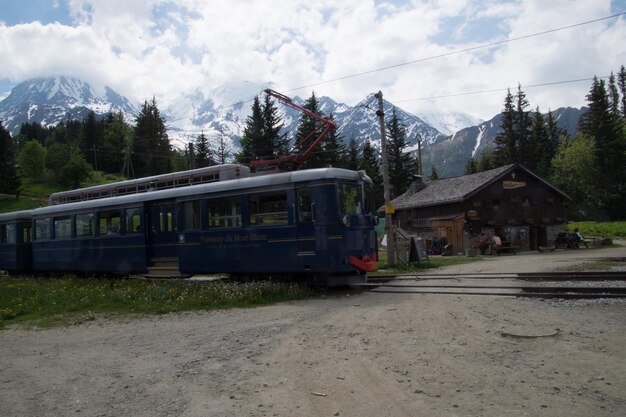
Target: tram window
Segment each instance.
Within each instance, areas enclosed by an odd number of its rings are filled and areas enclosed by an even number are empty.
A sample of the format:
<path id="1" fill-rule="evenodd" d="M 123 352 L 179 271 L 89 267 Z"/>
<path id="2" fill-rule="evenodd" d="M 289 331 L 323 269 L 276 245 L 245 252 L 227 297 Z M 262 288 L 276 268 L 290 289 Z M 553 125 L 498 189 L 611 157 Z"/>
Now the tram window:
<path id="1" fill-rule="evenodd" d="M 241 227 L 241 206 L 239 197 L 229 197 L 225 198 L 213 199 L 208 201 L 208 228 L 229 227 Z"/>
<path id="2" fill-rule="evenodd" d="M 65 216 L 61 217 L 54 217 L 54 228 L 55 238 L 58 239 L 71 237 L 71 220 L 70 216 Z"/>
<path id="3" fill-rule="evenodd" d="M 94 236 L 94 213 L 85 213 L 83 214 L 78 214 L 75 218 L 76 236 L 79 237 Z"/>
<path id="4" fill-rule="evenodd" d="M 125 210 L 126 233 L 141 233 L 141 208 L 130 208 Z"/>
<path id="5" fill-rule="evenodd" d="M 111 211 L 104 211 L 99 213 L 99 231 L 100 235 L 110 235 L 119 234 L 120 228 L 120 215 L 118 210 Z"/>
<path id="6" fill-rule="evenodd" d="M 298 216 L 299 222 L 304 222 L 312 220 L 312 206 L 311 191 L 309 187 L 298 188 Z"/>
<path id="7" fill-rule="evenodd" d="M 40 219 L 35 219 L 35 240 L 46 240 L 51 238 L 50 222 L 50 218 L 44 218 Z"/>
<path id="8" fill-rule="evenodd" d="M 26 243 L 31 242 L 31 225 L 29 224 L 24 224 L 23 229 L 23 242 Z"/>
<path id="9" fill-rule="evenodd" d="M 2 242 L 11 244 L 12 243 L 16 243 L 16 225 L 14 224 L 6 224 L 4 227 Z"/>
<path id="10" fill-rule="evenodd" d="M 288 224 L 287 199 L 287 195 L 283 192 L 278 193 L 250 195 L 249 199 L 249 213 L 250 217 L 249 221 L 251 225 L 269 225 Z"/>
<path id="11" fill-rule="evenodd" d="M 191 201 L 183 203 L 183 230 L 197 230 L 201 228 L 201 214 L 200 201 Z"/>
<path id="12" fill-rule="evenodd" d="M 0 225 L 0 244 L 5 243 L 6 243 L 5 230 L 5 226 L 1 224 Z"/>
<path id="13" fill-rule="evenodd" d="M 361 203 L 362 199 L 360 186 L 356 185 L 340 184 L 338 185 L 339 207 L 340 214 L 344 214 L 353 215 L 362 214 L 362 210 Z"/>

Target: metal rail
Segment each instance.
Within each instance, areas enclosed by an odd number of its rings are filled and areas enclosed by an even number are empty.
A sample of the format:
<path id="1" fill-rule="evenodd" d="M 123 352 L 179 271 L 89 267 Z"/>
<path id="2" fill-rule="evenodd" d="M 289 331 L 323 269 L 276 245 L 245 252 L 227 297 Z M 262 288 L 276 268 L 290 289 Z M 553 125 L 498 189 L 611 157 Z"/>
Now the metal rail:
<path id="1" fill-rule="evenodd" d="M 626 281 L 626 272 L 615 271 L 605 272 L 597 272 L 570 272 L 511 274 L 428 274 L 396 276 L 391 275 L 371 277 L 366 284 L 361 284 L 359 288 L 373 292 L 405 294 L 432 294 L 465 295 L 500 296 L 543 298 L 575 299 L 610 298 L 621 298 L 626 297 L 626 285 L 582 286 L 570 286 L 566 285 L 558 286 L 497 285 L 443 284 L 439 285 L 419 284 L 406 284 L 401 282 L 411 281 L 418 282 L 422 281 L 439 280 L 461 281 L 466 280 L 484 280 L 489 283 L 497 280 L 534 281 L 570 281 L 574 282 L 587 281 Z M 395 281 L 400 283 L 394 284 L 389 281 Z"/>

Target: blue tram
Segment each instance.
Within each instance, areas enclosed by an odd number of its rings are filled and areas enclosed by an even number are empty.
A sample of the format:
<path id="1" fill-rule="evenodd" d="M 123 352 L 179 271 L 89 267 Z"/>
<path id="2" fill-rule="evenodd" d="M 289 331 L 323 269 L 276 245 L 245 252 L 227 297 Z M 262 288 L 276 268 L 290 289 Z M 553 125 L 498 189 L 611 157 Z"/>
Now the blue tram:
<path id="1" fill-rule="evenodd" d="M 151 275 L 184 276 L 206 273 L 224 273 L 249 276 L 268 275 L 300 275 L 332 285 L 357 278 L 364 280 L 367 272 L 376 269 L 375 215 L 371 195 L 371 181 L 365 173 L 335 168 L 323 168 L 225 180 L 174 188 L 53 205 L 24 212 L 0 215 L 0 227 L 15 239 L 3 238 L 0 245 L 0 269 L 15 271 L 71 271 L 84 273 L 145 274 Z"/>

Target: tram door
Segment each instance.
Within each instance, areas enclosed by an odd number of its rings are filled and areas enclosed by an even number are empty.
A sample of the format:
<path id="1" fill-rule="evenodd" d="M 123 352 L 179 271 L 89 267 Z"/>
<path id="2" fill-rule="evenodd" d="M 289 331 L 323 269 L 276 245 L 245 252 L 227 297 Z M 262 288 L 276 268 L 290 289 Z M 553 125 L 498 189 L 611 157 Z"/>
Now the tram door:
<path id="1" fill-rule="evenodd" d="M 315 212 L 315 204 L 311 195 L 311 189 L 308 187 L 299 187 L 297 190 L 297 195 L 298 215 L 297 219 L 298 235 L 298 256 L 305 267 L 310 263 L 312 258 L 316 253 L 316 233 L 314 220 Z"/>
<path id="2" fill-rule="evenodd" d="M 151 257 L 156 258 L 177 257 L 177 230 L 176 207 L 172 201 L 171 203 L 165 203 L 153 204 L 150 208 L 148 217 L 149 217 Z"/>

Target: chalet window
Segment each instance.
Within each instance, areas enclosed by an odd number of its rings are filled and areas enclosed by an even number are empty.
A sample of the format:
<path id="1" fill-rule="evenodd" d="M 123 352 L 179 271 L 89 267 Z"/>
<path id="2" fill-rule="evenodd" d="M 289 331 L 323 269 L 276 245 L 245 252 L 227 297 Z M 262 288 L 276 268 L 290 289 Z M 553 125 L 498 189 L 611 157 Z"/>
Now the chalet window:
<path id="1" fill-rule="evenodd" d="M 493 199 L 492 204 L 492 206 L 494 211 L 499 211 L 501 207 L 501 200 L 499 199 Z"/>
<path id="2" fill-rule="evenodd" d="M 472 203 L 473 207 L 481 207 L 481 201 L 479 200 L 474 200 Z"/>

